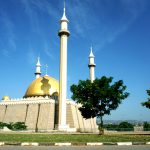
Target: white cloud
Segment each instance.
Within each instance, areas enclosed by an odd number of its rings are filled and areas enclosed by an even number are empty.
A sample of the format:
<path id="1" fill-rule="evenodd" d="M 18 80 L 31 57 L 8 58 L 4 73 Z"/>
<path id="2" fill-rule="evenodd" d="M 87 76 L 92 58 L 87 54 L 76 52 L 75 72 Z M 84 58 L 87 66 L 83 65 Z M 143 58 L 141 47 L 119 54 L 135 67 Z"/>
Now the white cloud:
<path id="1" fill-rule="evenodd" d="M 55 6 L 49 1 L 47 0 L 21 0 L 22 3 L 25 8 L 25 12 L 27 15 L 30 21 L 31 27 L 32 27 L 32 31 L 39 34 L 40 35 L 42 34 L 41 30 L 40 25 L 39 15 L 41 15 L 41 13 L 45 13 L 49 15 L 54 18 L 57 18 L 59 15 L 59 13 Z"/>
<path id="2" fill-rule="evenodd" d="M 31 25 L 33 33 L 34 32 L 40 34 L 39 21 L 37 12 L 34 8 L 34 7 L 31 2 L 33 1 L 31 0 L 21 0 L 21 1 L 25 8 L 25 12 L 29 18 Z"/>
<path id="3" fill-rule="evenodd" d="M 30 65 L 34 66 L 36 64 L 37 56 L 35 53 L 36 52 L 32 49 L 34 48 L 30 48 L 27 54 L 27 60 Z"/>
<path id="4" fill-rule="evenodd" d="M 44 42 L 44 51 L 47 56 L 52 60 L 56 59 L 55 58 L 53 54 L 52 55 L 52 51 L 50 47 L 51 46 L 48 46 L 47 42 Z"/>
<path id="5" fill-rule="evenodd" d="M 95 41 L 95 45 L 96 49 L 95 50 L 96 52 L 100 50 L 106 45 L 109 43 L 111 43 L 116 40 L 119 36 L 127 31 L 132 25 L 141 15 L 147 8 L 146 3 L 148 1 L 144 0 L 138 0 L 134 1 L 128 0 L 120 0 L 120 6 L 122 9 L 122 11 L 120 11 L 120 14 L 116 14 L 118 19 L 114 22 L 110 22 L 111 24 L 112 25 L 102 24 L 101 25 L 101 26 L 105 26 L 105 30 L 102 31 L 105 31 L 98 35 L 101 35 L 100 39 L 97 41 Z M 104 13 L 105 15 L 105 12 Z M 107 16 L 106 17 L 107 19 Z"/>
<path id="6" fill-rule="evenodd" d="M 92 19 L 90 17 L 90 19 L 88 18 L 92 15 L 89 12 L 88 5 L 87 1 L 83 1 L 78 0 L 74 1 L 70 1 L 72 2 L 68 3 L 68 7 L 67 5 L 68 12 L 66 9 L 67 12 L 65 13 L 69 15 L 67 16 L 70 16 L 71 22 L 71 27 L 73 28 L 74 32 L 74 36 L 77 37 L 81 36 L 82 37 L 86 37 L 86 34 L 85 34 L 88 30 L 92 28 L 92 26 L 90 22 L 88 22 Z"/>
<path id="7" fill-rule="evenodd" d="M 35 8 L 37 8 L 41 11 L 46 13 L 55 18 L 59 16 L 59 12 L 58 11 L 51 2 L 46 0 L 42 1 L 38 0 L 30 0 L 33 5 L 37 7 Z"/>
<path id="8" fill-rule="evenodd" d="M 3 28 L 3 34 L 4 34 L 1 40 L 2 41 L 4 42 L 2 43 L 7 43 L 2 45 L 4 45 L 3 48 L 2 52 L 4 56 L 8 57 L 9 56 L 16 51 L 16 39 L 14 31 L 14 24 L 13 22 L 4 10 L 1 10 L 0 12 L 2 24 L 1 25 Z"/>

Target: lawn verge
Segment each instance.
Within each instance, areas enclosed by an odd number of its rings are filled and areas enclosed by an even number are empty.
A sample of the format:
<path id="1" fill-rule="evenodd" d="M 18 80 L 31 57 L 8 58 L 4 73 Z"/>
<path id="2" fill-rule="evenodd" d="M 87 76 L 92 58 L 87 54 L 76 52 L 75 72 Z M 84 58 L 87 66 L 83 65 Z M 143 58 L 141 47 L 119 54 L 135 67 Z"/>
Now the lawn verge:
<path id="1" fill-rule="evenodd" d="M 133 143 L 139 142 L 143 142 L 145 143 L 150 141 L 150 135 L 120 135 L 122 134 L 114 135 L 105 135 L 89 134 L 85 135 L 81 134 L 76 135 L 74 134 L 37 134 L 14 134 L 0 133 L 0 142 L 12 142 L 16 143 L 25 142 L 30 142 L 47 143 L 58 143 L 56 142 L 64 143 L 62 142 L 71 143 L 80 143 L 101 142 L 105 143 L 124 142 L 135 142 Z"/>

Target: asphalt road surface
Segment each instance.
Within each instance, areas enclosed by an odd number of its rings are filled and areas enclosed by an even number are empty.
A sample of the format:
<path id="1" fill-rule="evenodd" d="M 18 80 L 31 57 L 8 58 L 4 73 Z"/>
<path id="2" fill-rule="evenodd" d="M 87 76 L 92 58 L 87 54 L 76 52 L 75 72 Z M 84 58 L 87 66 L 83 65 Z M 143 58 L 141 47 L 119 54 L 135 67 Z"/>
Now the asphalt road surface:
<path id="1" fill-rule="evenodd" d="M 59 146 L 46 146 L 30 147 L 14 146 L 2 146 L 1 145 L 0 150 L 150 150 L 150 145 L 139 145 L 135 146 L 68 146 L 70 147 L 61 146 L 63 147 Z"/>

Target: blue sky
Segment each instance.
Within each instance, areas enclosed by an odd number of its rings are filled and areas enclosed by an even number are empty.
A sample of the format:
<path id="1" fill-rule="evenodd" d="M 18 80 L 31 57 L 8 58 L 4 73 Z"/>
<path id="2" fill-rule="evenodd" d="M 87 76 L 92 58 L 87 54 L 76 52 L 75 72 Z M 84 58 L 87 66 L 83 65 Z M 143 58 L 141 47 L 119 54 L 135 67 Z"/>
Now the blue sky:
<path id="1" fill-rule="evenodd" d="M 114 77 L 114 81 L 122 79 L 127 86 L 127 90 L 131 95 L 121 104 L 117 110 L 113 111 L 110 116 L 105 116 L 105 119 L 127 119 L 146 120 L 150 121 L 150 111 L 139 104 L 147 99 L 146 89 L 150 89 L 150 63 L 149 59 L 150 55 L 150 0 L 70 0 L 66 0 L 66 13 L 69 20 L 69 29 L 71 33 L 68 43 L 68 97 L 71 97 L 71 93 L 69 90 L 70 85 L 77 83 L 79 79 L 83 80 L 89 78 L 88 61 L 88 57 L 91 44 L 94 50 L 96 67 L 95 73 L 98 78 L 104 75 Z M 4 95 L 8 95 L 12 98 L 19 98 L 23 96 L 27 88 L 34 78 L 35 64 L 39 55 L 41 59 L 42 69 L 43 76 L 45 73 L 45 64 L 48 64 L 48 74 L 53 77 L 59 80 L 59 41 L 58 32 L 60 28 L 59 20 L 62 16 L 63 10 L 63 0 L 0 0 L 0 65 L 1 74 L 0 83 L 0 95 L 1 99 Z"/>

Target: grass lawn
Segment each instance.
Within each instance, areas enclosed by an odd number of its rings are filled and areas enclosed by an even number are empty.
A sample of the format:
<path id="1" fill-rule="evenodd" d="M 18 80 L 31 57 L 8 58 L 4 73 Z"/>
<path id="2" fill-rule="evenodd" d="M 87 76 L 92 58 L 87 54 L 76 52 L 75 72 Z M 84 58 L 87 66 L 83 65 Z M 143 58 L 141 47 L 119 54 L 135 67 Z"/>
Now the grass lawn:
<path id="1" fill-rule="evenodd" d="M 0 133 L 0 141 L 9 142 L 52 142 L 50 143 L 57 142 L 129 142 L 127 141 L 136 142 L 150 142 L 150 135 L 99 135 L 87 134 L 83 135 L 63 134 L 7 134 Z"/>

